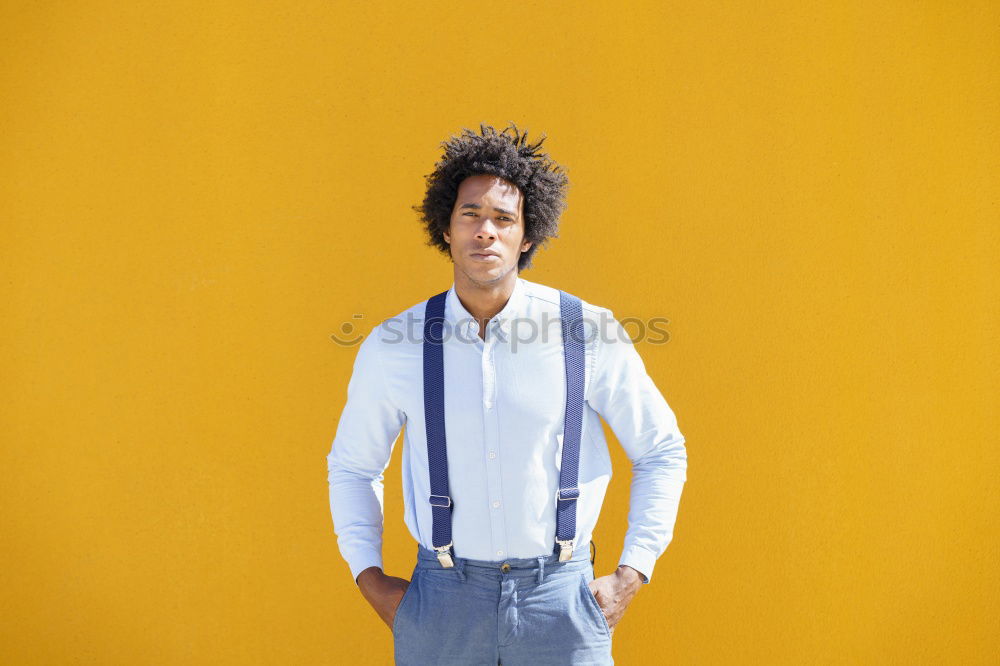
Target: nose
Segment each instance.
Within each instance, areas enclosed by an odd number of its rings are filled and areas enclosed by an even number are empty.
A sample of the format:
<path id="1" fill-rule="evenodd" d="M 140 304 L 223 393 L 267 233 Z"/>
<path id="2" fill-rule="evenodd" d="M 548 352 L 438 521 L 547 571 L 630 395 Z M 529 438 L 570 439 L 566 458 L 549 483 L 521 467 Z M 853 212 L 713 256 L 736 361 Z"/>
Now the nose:
<path id="1" fill-rule="evenodd" d="M 488 239 L 496 239 L 496 228 L 491 217 L 485 216 L 481 225 L 476 234 L 476 238 L 483 240 Z"/>

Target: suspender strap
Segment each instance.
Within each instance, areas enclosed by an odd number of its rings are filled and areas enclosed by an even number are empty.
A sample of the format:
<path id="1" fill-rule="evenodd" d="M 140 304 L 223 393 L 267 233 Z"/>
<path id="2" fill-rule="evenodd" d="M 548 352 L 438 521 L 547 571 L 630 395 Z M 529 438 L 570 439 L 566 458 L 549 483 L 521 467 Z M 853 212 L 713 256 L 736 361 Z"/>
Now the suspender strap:
<path id="1" fill-rule="evenodd" d="M 449 490 L 445 422 L 443 347 L 444 313 L 447 291 L 428 299 L 425 312 L 423 345 L 424 403 L 427 447 L 431 494 L 429 499 L 431 506 L 433 524 L 432 533 L 432 544 L 443 567 L 449 568 L 453 566 L 451 554 L 452 542 L 451 523 L 452 503 Z"/>
<path id="2" fill-rule="evenodd" d="M 432 512 L 432 544 L 443 567 L 453 567 L 451 517 L 453 505 L 449 489 L 446 440 L 443 347 L 444 312 L 447 290 L 429 299 L 425 311 L 423 346 L 423 384 L 426 433 L 431 495 L 429 499 Z M 580 492 L 578 486 L 579 462 L 585 382 L 585 338 L 580 299 L 560 290 L 560 306 L 566 381 L 566 400 L 563 444 L 556 507 L 556 540 L 560 548 L 560 561 L 569 560 L 572 556 L 576 527 L 576 507 Z"/>
<path id="3" fill-rule="evenodd" d="M 582 305 L 580 299 L 560 290 L 560 305 L 566 380 L 566 398 L 564 432 L 558 494 L 556 504 L 556 541 L 560 548 L 560 561 L 571 560 L 576 529 L 576 517 L 577 501 L 580 494 L 578 483 L 580 444 L 581 440 L 585 373 L 585 340 L 582 316 Z"/>

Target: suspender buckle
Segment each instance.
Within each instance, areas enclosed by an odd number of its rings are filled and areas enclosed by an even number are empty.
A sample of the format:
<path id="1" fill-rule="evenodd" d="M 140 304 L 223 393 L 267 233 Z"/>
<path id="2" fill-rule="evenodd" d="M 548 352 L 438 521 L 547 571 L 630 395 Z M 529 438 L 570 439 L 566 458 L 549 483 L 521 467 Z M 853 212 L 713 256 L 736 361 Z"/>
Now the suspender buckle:
<path id="1" fill-rule="evenodd" d="M 558 540 L 556 541 L 560 548 L 559 561 L 561 562 L 571 560 L 574 546 L 573 540 Z"/>
<path id="2" fill-rule="evenodd" d="M 565 501 L 578 499 L 580 495 L 580 491 L 578 487 L 572 488 L 560 488 L 557 493 L 557 499 L 561 501 Z"/>
<path id="3" fill-rule="evenodd" d="M 445 546 L 437 547 L 433 548 L 436 552 L 438 560 L 443 568 L 453 568 L 454 562 L 450 552 L 453 542 Z"/>
<path id="4" fill-rule="evenodd" d="M 442 495 L 435 495 L 431 494 L 429 499 L 431 506 L 446 508 L 452 506 L 452 501 L 450 496 Z"/>

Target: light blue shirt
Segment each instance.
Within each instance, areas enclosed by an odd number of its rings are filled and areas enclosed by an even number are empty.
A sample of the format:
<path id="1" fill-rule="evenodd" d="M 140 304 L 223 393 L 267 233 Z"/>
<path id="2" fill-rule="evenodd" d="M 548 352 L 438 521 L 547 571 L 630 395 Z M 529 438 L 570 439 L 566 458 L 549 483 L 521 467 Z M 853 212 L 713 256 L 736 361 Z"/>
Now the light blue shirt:
<path id="1" fill-rule="evenodd" d="M 457 557 L 494 561 L 550 555 L 555 547 L 555 512 L 563 432 L 566 389 L 558 290 L 519 278 L 505 307 L 488 322 L 485 341 L 478 336 L 479 325 L 457 298 L 453 284 L 446 297 L 444 339 L 445 411 L 454 552 Z M 426 300 L 377 325 L 358 348 L 343 410 L 327 461 L 331 510 L 338 546 L 355 579 L 366 567 L 382 566 L 383 478 L 395 441 L 403 428 L 402 476 L 405 524 L 416 541 L 432 548 L 432 523 L 423 398 L 422 332 Z M 607 421 L 633 465 L 627 532 L 619 564 L 630 565 L 650 580 L 655 562 L 671 541 L 687 467 L 686 449 L 673 412 L 647 373 L 626 331 L 608 309 L 582 302 L 586 330 L 585 395 L 580 457 L 575 548 L 588 548 L 613 469 L 600 417 Z"/>

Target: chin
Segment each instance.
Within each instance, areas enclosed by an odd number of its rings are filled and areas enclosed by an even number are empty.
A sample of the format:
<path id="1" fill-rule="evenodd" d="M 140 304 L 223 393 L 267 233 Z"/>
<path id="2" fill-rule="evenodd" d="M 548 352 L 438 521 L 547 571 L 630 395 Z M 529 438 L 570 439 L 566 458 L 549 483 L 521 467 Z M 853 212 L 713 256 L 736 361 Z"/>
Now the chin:
<path id="1" fill-rule="evenodd" d="M 485 269 L 481 266 L 470 269 L 464 271 L 469 278 L 475 281 L 486 283 L 498 281 L 508 273 L 510 269 L 498 267 Z"/>

